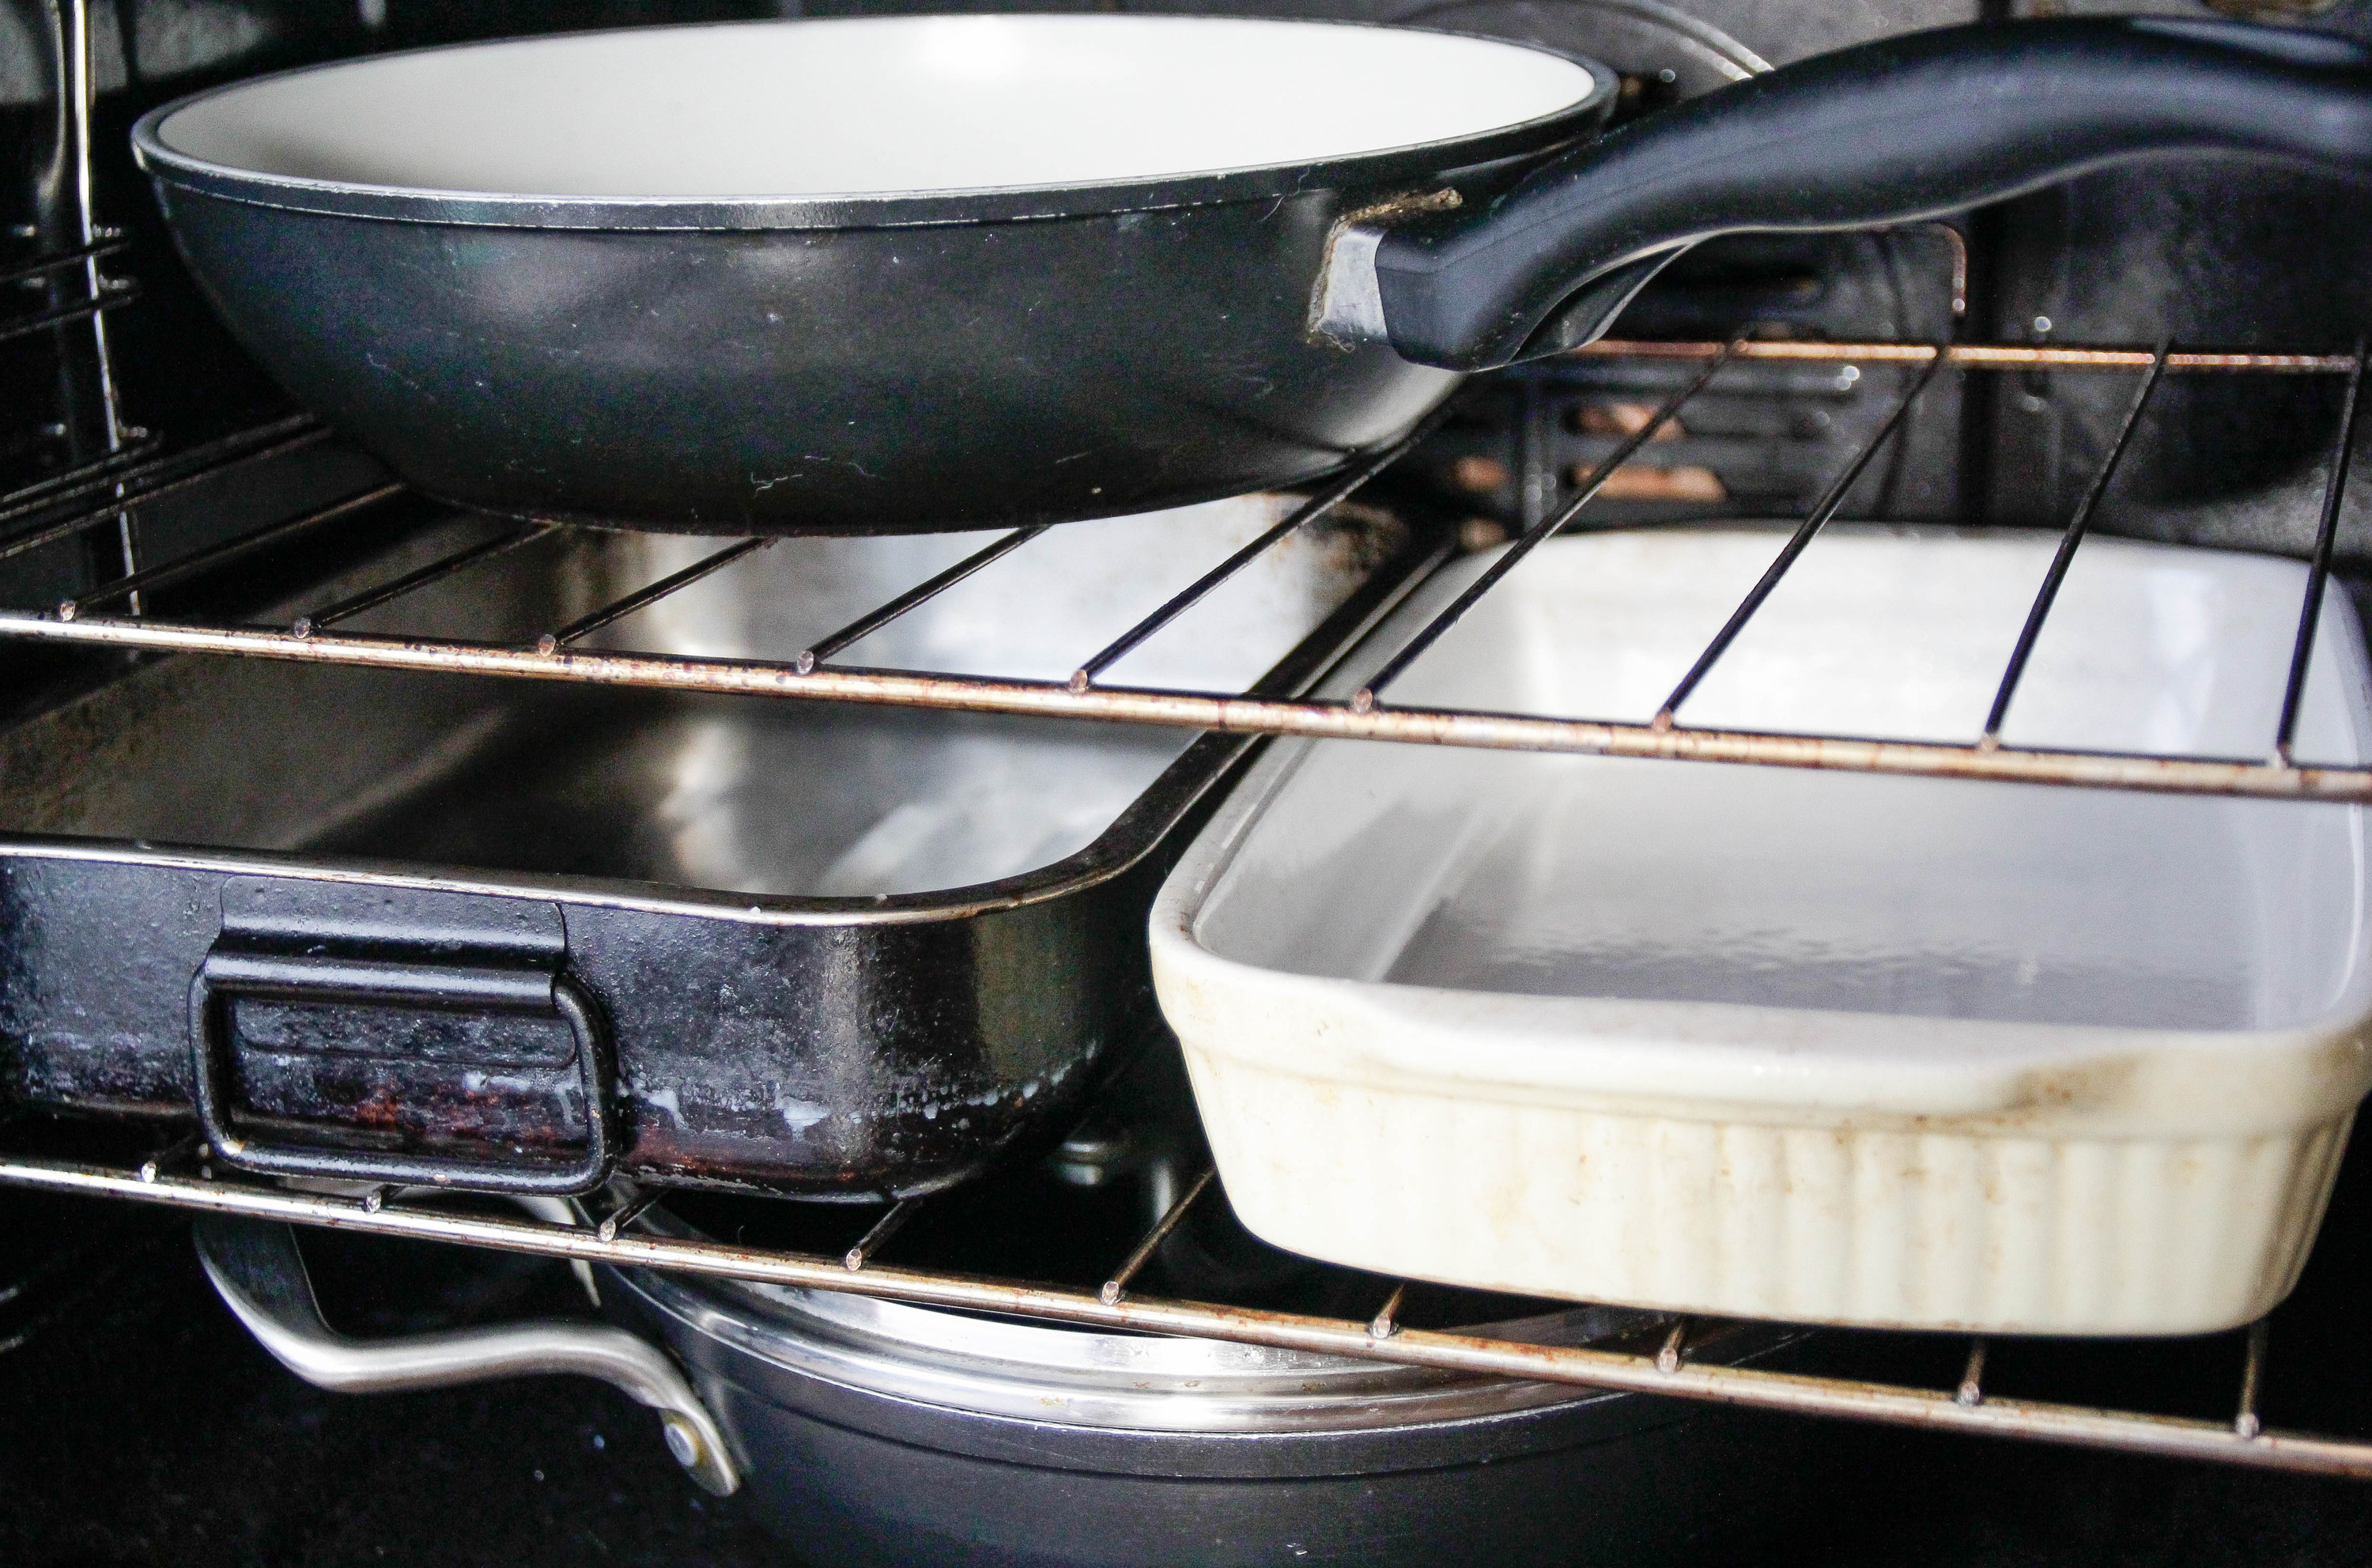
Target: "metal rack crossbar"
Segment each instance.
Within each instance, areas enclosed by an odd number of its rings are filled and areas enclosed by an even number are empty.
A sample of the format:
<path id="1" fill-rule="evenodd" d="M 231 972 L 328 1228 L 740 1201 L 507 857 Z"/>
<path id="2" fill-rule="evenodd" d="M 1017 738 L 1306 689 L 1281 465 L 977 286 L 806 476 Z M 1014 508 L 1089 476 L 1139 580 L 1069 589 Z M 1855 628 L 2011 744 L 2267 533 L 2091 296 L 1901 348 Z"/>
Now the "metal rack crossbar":
<path id="1" fill-rule="evenodd" d="M 1881 448 L 1893 436 L 1945 362 L 1940 357 L 1928 360 L 1882 422 L 1833 480 L 1767 570 L 1665 700 L 1651 723 L 1654 727 L 1668 729 L 1673 726 L 1675 711 L 1693 691 L 1774 590 L 1822 528 L 1832 519 L 1846 496 Z"/>
<path id="2" fill-rule="evenodd" d="M 155 454 L 162 447 L 161 437 L 153 433 L 143 433 L 124 446 L 88 461 L 53 472 L 0 494 L 0 520 L 26 516 L 48 506 L 56 505 L 114 483 L 118 474 Z"/>
<path id="3" fill-rule="evenodd" d="M 31 528 L 16 535 L 0 534 L 0 561 L 38 549 L 113 518 L 122 509 L 154 503 L 225 475 L 331 440 L 332 433 L 309 415 L 299 414 L 241 429 L 201 445 L 127 465 L 120 462 L 122 452 L 27 489 L 25 498 L 0 508 L 0 527 L 38 518 Z M 100 493 L 109 495 L 104 505 L 61 518 L 48 516 L 53 509 Z"/>
<path id="4" fill-rule="evenodd" d="M 145 587 L 184 580 L 206 561 L 169 562 L 81 597 L 67 610 L 0 610 L 0 637 L 134 650 L 244 655 L 275 659 L 646 688 L 1102 720 L 1203 730 L 1723 762 L 2194 794 L 2372 803 L 2372 767 L 2300 765 L 2290 751 L 2355 435 L 2363 356 L 2022 345 L 1817 343 L 1743 337 L 1722 343 L 1601 343 L 1580 352 L 1583 358 L 1696 361 L 1698 371 L 1584 481 L 1566 502 L 1516 542 L 1459 598 L 1407 640 L 1363 690 L 1345 701 L 1277 701 L 1232 692 L 1105 685 L 1101 674 L 1261 554 L 1351 497 L 1407 445 L 1361 455 L 1293 513 L 1081 661 L 1067 682 L 845 666 L 832 657 L 903 613 L 1041 536 L 1042 524 L 1013 530 L 785 660 L 677 656 L 570 645 L 759 548 L 744 540 L 523 644 L 497 644 L 379 633 L 328 634 L 328 629 L 565 527 L 541 522 L 469 547 L 276 627 L 87 611 Z M 2141 376 L 2114 445 L 2084 492 L 1986 714 L 1972 714 L 1968 743 L 1695 727 L 1681 721 L 1685 701 L 1821 529 L 1939 374 L 2040 368 Z M 2156 390 L 2175 373 L 2343 376 L 2346 407 L 2327 461 L 2330 478 L 2280 725 L 2256 756 L 2204 758 L 2006 745 L 2001 727 L 2068 564 Z M 1613 473 L 1731 366 L 1773 360 L 1895 362 L 1914 372 L 1889 413 L 1837 472 L 1766 573 L 1653 718 L 1644 723 L 1389 704 L 1380 693 L 1541 542 L 1576 523 Z M 107 516 L 329 437 L 312 422 L 290 419 L 90 482 L 115 493 L 99 508 L 0 540 L 0 559 L 67 538 Z"/>
<path id="5" fill-rule="evenodd" d="M 1757 1409 L 2357 1479 L 2372 1479 L 2372 1442 L 2265 1428 L 2257 1411 L 2269 1340 L 2262 1322 L 2248 1334 L 2233 1416 L 2225 1422 L 1994 1396 L 1984 1389 L 1985 1341 L 1974 1339 L 1962 1375 L 1947 1388 L 1690 1361 L 1691 1321 L 1681 1318 L 1653 1353 L 1532 1343 L 1410 1328 L 1396 1320 L 1406 1283 L 1379 1280 L 1380 1304 L 1373 1318 L 1360 1321 L 1134 1295 L 1126 1283 L 1211 1182 L 1207 1172 L 1166 1213 L 1098 1292 L 882 1263 L 877 1256 L 913 1211 L 911 1203 L 896 1207 L 843 1257 L 767 1249 L 634 1229 L 647 1197 L 628 1194 L 599 1225 L 579 1226 L 467 1213 L 396 1200 L 381 1189 L 355 1198 L 288 1191 L 203 1166 L 203 1151 L 186 1141 L 134 1169 L 0 1155 L 0 1183 L 80 1196 L 127 1199 L 173 1207 L 622 1267 L 660 1270 L 1114 1330 L 1193 1337 L 1468 1373 L 1565 1383 Z"/>
<path id="6" fill-rule="evenodd" d="M 0 344 L 97 316 L 136 302 L 140 296 L 139 286 L 129 280 L 104 280 L 99 296 L 32 314 L 0 320 Z"/>
<path id="7" fill-rule="evenodd" d="M 0 272 L 0 287 L 42 279 L 56 272 L 116 255 L 129 249 L 131 242 L 118 234 L 92 243 Z"/>

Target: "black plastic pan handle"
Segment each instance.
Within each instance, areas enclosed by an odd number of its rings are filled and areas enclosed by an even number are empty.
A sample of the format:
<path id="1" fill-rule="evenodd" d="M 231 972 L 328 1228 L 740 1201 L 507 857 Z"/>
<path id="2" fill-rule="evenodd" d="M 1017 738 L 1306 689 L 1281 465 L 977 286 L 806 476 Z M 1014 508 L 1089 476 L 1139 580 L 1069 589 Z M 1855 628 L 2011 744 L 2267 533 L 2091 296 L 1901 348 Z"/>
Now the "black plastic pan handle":
<path id="1" fill-rule="evenodd" d="M 2174 152 L 2228 151 L 2349 169 L 2372 170 L 2372 53 L 2331 35 L 2238 23 L 2128 17 L 1984 24 L 1896 37 L 1800 63 L 1691 100 L 1556 157 L 1488 206 L 1339 233 L 1330 252 L 1318 330 L 1341 339 L 1385 340 L 1408 361 L 1477 371 L 1592 341 L 1657 270 L 1697 242 L 1726 232 L 1849 228 L 1924 219 L 2031 191 L 2113 163 Z"/>

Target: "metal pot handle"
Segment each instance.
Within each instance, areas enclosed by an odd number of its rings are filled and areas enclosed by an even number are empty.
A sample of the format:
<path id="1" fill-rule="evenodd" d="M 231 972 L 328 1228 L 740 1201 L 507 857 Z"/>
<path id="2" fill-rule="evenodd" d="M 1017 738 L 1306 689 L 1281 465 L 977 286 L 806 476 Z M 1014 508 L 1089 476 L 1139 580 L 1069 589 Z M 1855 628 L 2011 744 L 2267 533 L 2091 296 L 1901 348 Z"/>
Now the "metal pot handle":
<path id="1" fill-rule="evenodd" d="M 323 1319 L 291 1226 L 278 1222 L 209 1215 L 195 1225 L 199 1260 L 227 1306 L 273 1356 L 301 1378 L 320 1388 L 341 1392 L 376 1392 L 455 1385 L 520 1375 L 570 1373 L 599 1377 L 660 1414 L 669 1451 L 704 1490 L 722 1496 L 737 1491 L 740 1479 L 718 1425 L 672 1362 L 650 1344 L 620 1328 L 552 1319 L 367 1342 L 340 1336 Z"/>
<path id="2" fill-rule="evenodd" d="M 1642 119 L 1551 159 L 1499 200 L 1422 215 L 1416 203 L 1337 230 L 1320 285 L 1316 331 L 1342 342 L 1382 341 L 1413 363 L 1471 372 L 1556 352 L 1593 341 L 1658 270 L 1701 240 L 1728 232 L 1846 229 L 1924 219 L 2034 191 L 2110 165 L 2168 153 L 2235 152 L 2361 172 L 2372 168 L 2372 53 L 2335 35 L 2239 23 L 2140 17 L 1989 23 L 1891 37 L 1759 75 Z"/>

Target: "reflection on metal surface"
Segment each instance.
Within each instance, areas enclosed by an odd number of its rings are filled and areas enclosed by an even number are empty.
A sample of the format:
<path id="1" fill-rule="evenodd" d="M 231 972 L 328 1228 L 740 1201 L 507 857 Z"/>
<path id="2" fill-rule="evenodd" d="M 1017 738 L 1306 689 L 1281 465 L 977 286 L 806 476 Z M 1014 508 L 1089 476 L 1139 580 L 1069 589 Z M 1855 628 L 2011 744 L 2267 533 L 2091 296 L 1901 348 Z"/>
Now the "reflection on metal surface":
<path id="1" fill-rule="evenodd" d="M 0 1183 L 82 1195 L 134 1199 L 195 1210 L 721 1278 L 1104 1328 L 1184 1336 L 1450 1370 L 1652 1393 L 1739 1406 L 2372 1480 L 2372 1442 L 2264 1430 L 2242 1431 L 2238 1423 L 1989 1397 L 1964 1403 L 1958 1388 L 1929 1388 L 1687 1361 L 1675 1353 L 1668 1371 L 1657 1355 L 1401 1328 L 1386 1338 L 1371 1333 L 1372 1323 L 1126 1295 L 1111 1303 L 1084 1292 L 977 1276 L 873 1265 L 853 1274 L 841 1260 L 649 1234 L 622 1235 L 605 1241 L 588 1228 L 389 1205 L 370 1214 L 355 1199 L 164 1175 L 145 1183 L 129 1172 L 57 1161 L 0 1156 Z M 2262 1367 L 2262 1336 L 2252 1338 L 2251 1369 Z M 2259 1372 L 2248 1379 L 2250 1419 Z"/>
<path id="2" fill-rule="evenodd" d="M 1715 504 L 1730 498 L 1719 476 L 1710 468 L 1694 464 L 1668 467 L 1653 467 L 1634 462 L 1612 470 L 1600 493 L 1608 501 Z M 1587 484 L 1597 472 L 1595 467 L 1581 464 L 1574 469 L 1570 481 L 1576 485 Z"/>

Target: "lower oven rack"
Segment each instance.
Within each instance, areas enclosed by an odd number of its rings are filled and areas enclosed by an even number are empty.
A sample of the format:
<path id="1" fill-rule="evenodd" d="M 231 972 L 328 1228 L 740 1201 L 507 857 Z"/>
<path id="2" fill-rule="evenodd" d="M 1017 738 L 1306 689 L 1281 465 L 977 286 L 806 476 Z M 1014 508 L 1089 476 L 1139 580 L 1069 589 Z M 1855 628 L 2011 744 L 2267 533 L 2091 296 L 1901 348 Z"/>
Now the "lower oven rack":
<path id="1" fill-rule="evenodd" d="M 2201 353 L 2172 348 L 1828 343 L 1739 337 L 1726 343 L 1599 343 L 1585 357 L 1695 366 L 1694 374 L 1361 691 L 1342 702 L 1104 685 L 1098 677 L 1272 546 L 1347 499 L 1411 445 L 1368 454 L 1272 528 L 1177 593 L 1062 681 L 839 666 L 834 655 L 1045 531 L 1017 528 L 785 661 L 673 657 L 576 645 L 589 635 L 766 545 L 744 539 L 538 637 L 511 645 L 334 631 L 340 624 L 558 530 L 563 525 L 524 521 L 276 626 L 143 614 L 155 592 L 335 529 L 372 525 L 402 487 L 386 484 L 127 575 L 54 606 L 0 610 L 0 640 L 154 653 L 188 652 L 616 686 L 1097 719 L 1202 730 L 1584 753 L 2182 793 L 2372 804 L 2372 766 L 2320 766 L 2292 757 L 2291 741 L 2346 485 L 2367 354 Z M 2264 1322 L 2250 1328 L 2228 1420 L 1996 1397 L 1985 1388 L 1986 1342 L 1971 1340 L 1959 1381 L 1948 1387 L 1692 1364 L 1684 1320 L 1653 1354 L 1525 1343 L 1405 1328 L 1394 1321 L 1402 1288 L 1379 1280 L 1378 1313 L 1366 1323 L 1131 1295 L 1128 1281 L 1211 1180 L 1196 1182 L 1098 1292 L 901 1267 L 879 1260 L 911 1207 L 901 1203 L 843 1257 L 752 1249 L 635 1228 L 649 1195 L 620 1191 L 597 1223 L 578 1227 L 418 1204 L 390 1187 L 349 1197 L 296 1191 L 213 1167 L 194 1136 L 139 1165 L 107 1166 L 0 1152 L 0 1184 L 635 1268 L 669 1270 L 1118 1330 L 1189 1336 L 1793 1412 L 2371 1480 L 2372 1441 L 2265 1429 L 2256 1409 L 2269 1343 Z M 2075 509 L 1986 714 L 1971 714 L 1968 744 L 1695 728 L 1680 716 L 1689 697 L 1896 432 L 1921 391 L 1944 372 L 2052 371 L 2133 376 L 2136 387 L 2117 437 Z M 2258 756 L 2202 758 L 2017 748 L 1999 739 L 2026 662 L 2144 409 L 2167 375 L 2333 376 L 2346 384 L 2279 724 Z M 1753 361 L 1890 364 L 1913 372 L 1889 415 L 1829 484 L 1762 578 L 1649 723 L 1396 706 L 1385 688 L 1538 544 L 1575 523 L 1610 479 L 1727 366 Z M 0 504 L 0 562 L 118 528 L 141 505 L 329 440 L 328 431 L 299 415 L 181 450 L 116 454 L 100 472 Z"/>
<path id="2" fill-rule="evenodd" d="M 1098 1292 L 885 1264 L 877 1256 L 920 1199 L 898 1205 L 841 1258 L 689 1239 L 634 1227 L 650 1196 L 621 1191 L 599 1221 L 581 1226 L 456 1212 L 413 1203 L 388 1187 L 348 1197 L 287 1190 L 211 1167 L 201 1146 L 188 1140 L 134 1168 L 0 1155 L 0 1182 L 66 1195 L 126 1199 L 189 1210 L 639 1269 L 654 1269 L 1122 1330 L 1186 1336 L 1467 1373 L 1541 1380 L 1740 1407 L 2372 1481 L 2372 1441 L 2266 1429 L 2256 1411 L 2269 1343 L 2265 1321 L 2250 1327 L 2231 1419 L 2214 1421 L 1988 1395 L 1983 1385 L 1987 1342 L 1973 1339 L 1958 1385 L 1945 1388 L 1691 1362 L 1689 1319 L 1677 1321 L 1653 1353 L 1524 1342 L 1401 1327 L 1393 1318 L 1406 1285 L 1390 1285 L 1367 1322 L 1131 1295 L 1126 1282 L 1213 1183 L 1208 1175 L 1192 1183 Z"/>

